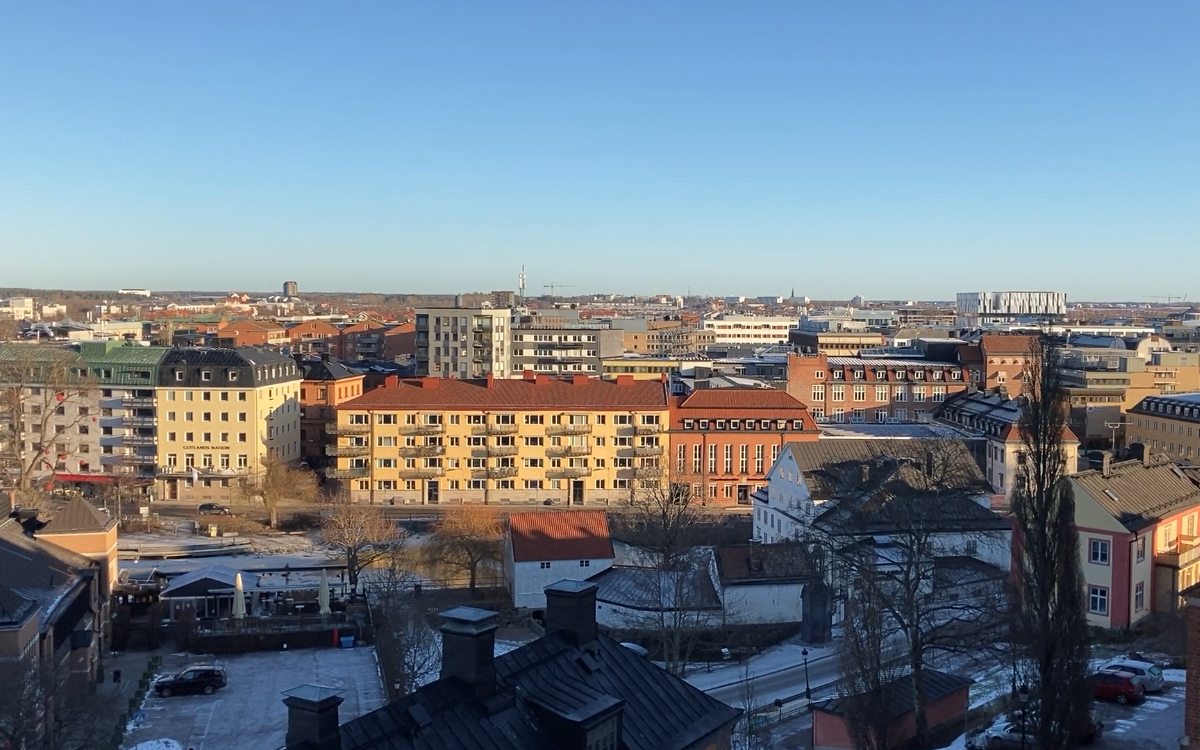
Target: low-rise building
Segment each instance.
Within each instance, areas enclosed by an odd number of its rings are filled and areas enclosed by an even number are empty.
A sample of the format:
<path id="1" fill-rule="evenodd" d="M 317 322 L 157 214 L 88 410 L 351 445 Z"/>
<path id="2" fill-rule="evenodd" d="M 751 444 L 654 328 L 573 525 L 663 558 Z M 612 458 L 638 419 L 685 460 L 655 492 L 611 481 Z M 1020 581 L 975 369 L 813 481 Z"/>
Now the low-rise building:
<path id="1" fill-rule="evenodd" d="M 1147 451 L 1164 454 L 1183 460 L 1200 458 L 1200 393 L 1146 397 L 1131 409 L 1125 419 L 1125 428 L 1128 446 L 1141 445 Z"/>
<path id="2" fill-rule="evenodd" d="M 5 299 L 0 300 L 0 320 L 14 320 L 18 321 L 27 320 L 33 320 L 35 308 L 34 303 L 34 298 L 30 297 L 17 297 L 13 298 Z"/>
<path id="3" fill-rule="evenodd" d="M 507 378 L 518 374 L 512 367 L 511 310 L 484 308 L 430 308 L 416 310 L 416 375 L 460 379 L 486 377 Z"/>
<path id="4" fill-rule="evenodd" d="M 540 374 L 559 375 L 570 375 L 581 373 L 594 377 L 601 375 L 601 358 L 621 355 L 622 349 L 622 332 L 598 327 L 535 327 L 531 325 L 512 329 L 512 369 L 515 374 L 530 371 Z"/>
<path id="5" fill-rule="evenodd" d="M 714 345 L 740 345 L 755 346 L 781 344 L 789 342 L 789 333 L 798 327 L 799 323 L 797 318 L 782 316 L 764 316 L 720 314 L 703 319 L 702 329 L 714 333 Z"/>
<path id="6" fill-rule="evenodd" d="M 504 554 L 504 568 L 514 607 L 526 609 L 543 609 L 546 605 L 545 587 L 562 580 L 584 581 L 612 566 L 615 558 L 606 512 L 601 510 L 554 512 L 511 513 L 508 518 Z"/>
<path id="7" fill-rule="evenodd" d="M 1155 612 L 1171 612 L 1179 609 L 1181 591 L 1200 582 L 1200 541 L 1197 534 L 1197 518 L 1200 513 L 1200 489 L 1187 473 L 1164 456 L 1144 452 L 1144 459 L 1112 462 L 1106 454 L 1102 468 L 1081 472 L 1069 477 L 1074 494 L 1075 514 L 1090 624 L 1106 628 L 1127 628 Z"/>
<path id="8" fill-rule="evenodd" d="M 266 347 L 279 348 L 287 345 L 291 339 L 287 328 L 271 320 L 242 319 L 233 321 L 220 328 L 210 344 L 215 347 L 225 348 L 248 347 Z"/>
<path id="9" fill-rule="evenodd" d="M 297 355 L 296 360 L 303 375 L 300 390 L 300 432 L 301 458 L 309 467 L 318 470 L 335 463 L 335 452 L 336 439 L 329 428 L 337 423 L 336 406 L 363 395 L 365 375 L 351 370 L 330 358 L 328 354 L 322 354 L 319 359 L 306 359 Z"/>
<path id="10" fill-rule="evenodd" d="M 882 333 L 866 331 L 815 331 L 798 329 L 790 332 L 787 341 L 801 353 L 809 354 L 822 353 L 832 356 L 858 356 L 862 349 L 883 346 L 887 341 Z"/>
<path id="11" fill-rule="evenodd" d="M 660 455 L 665 447 L 669 414 L 665 382 L 621 377 L 609 381 L 578 375 L 568 380 L 530 374 L 521 379 L 388 378 L 384 386 L 338 406 L 337 468 L 326 471 L 326 476 L 338 480 L 354 501 L 401 504 L 473 503 L 512 504 L 608 504 L 630 496 L 642 481 L 659 485 L 663 472 Z"/>

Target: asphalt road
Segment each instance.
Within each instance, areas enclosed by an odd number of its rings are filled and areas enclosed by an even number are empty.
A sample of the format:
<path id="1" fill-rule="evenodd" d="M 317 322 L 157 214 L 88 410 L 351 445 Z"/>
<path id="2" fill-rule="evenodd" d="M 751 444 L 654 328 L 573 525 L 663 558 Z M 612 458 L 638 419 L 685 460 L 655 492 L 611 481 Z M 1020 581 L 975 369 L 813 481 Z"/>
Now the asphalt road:
<path id="1" fill-rule="evenodd" d="M 804 693 L 806 688 L 805 668 L 802 663 L 775 671 L 752 677 L 751 681 L 754 703 L 761 705 L 779 699 L 792 697 Z M 833 685 L 839 677 L 836 657 L 831 654 L 818 659 L 810 660 L 808 664 L 808 684 L 815 699 L 832 693 Z M 740 680 L 706 690 L 708 694 L 730 705 L 739 705 L 743 702 L 745 693 Z"/>

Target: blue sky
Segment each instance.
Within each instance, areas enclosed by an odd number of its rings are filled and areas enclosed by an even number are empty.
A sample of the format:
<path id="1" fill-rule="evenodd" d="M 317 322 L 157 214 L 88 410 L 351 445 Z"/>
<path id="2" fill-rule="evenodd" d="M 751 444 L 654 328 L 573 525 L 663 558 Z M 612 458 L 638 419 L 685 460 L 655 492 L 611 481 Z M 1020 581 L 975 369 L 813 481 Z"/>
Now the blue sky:
<path id="1" fill-rule="evenodd" d="M 0 286 L 267 290 L 295 278 L 303 290 L 445 292 L 514 288 L 520 265 L 527 265 L 531 295 L 550 282 L 573 283 L 577 292 L 748 294 L 944 299 L 967 289 L 1056 288 L 1076 299 L 1139 299 L 1149 295 L 1193 293 L 1200 259 L 1200 3 L 638 2 L 250 3 L 0 3 Z"/>

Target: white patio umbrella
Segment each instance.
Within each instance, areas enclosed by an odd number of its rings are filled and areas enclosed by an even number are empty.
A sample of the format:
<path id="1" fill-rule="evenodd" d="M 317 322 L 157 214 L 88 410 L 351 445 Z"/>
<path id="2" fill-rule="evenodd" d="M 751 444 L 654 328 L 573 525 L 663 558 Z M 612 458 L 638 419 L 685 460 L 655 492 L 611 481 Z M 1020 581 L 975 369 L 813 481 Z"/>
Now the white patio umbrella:
<path id="1" fill-rule="evenodd" d="M 232 614 L 235 619 L 243 619 L 246 614 L 243 583 L 240 571 L 235 577 L 235 590 L 233 603 Z"/>
<path id="2" fill-rule="evenodd" d="M 320 606 L 320 615 L 328 615 L 331 613 L 330 604 L 330 591 L 328 578 L 326 570 L 322 568 L 320 576 L 320 581 L 318 593 L 318 602 Z"/>

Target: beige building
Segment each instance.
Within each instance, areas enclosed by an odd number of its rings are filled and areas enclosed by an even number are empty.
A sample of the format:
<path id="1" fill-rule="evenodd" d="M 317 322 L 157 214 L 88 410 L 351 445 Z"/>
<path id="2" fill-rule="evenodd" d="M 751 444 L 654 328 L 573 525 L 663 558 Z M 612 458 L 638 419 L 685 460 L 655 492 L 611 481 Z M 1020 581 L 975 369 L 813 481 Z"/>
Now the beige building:
<path id="1" fill-rule="evenodd" d="M 1176 460 L 1200 458 L 1200 393 L 1147 397 L 1130 410 L 1126 418 L 1127 445 L 1141 444 L 1145 451 L 1166 455 Z"/>
<path id="2" fill-rule="evenodd" d="M 437 504 L 558 505 L 609 504 L 628 497 L 641 482 L 660 483 L 669 421 L 666 381 L 637 379 L 627 376 L 605 381 L 580 375 L 566 380 L 532 374 L 520 379 L 389 379 L 386 385 L 338 407 L 336 469 L 327 470 L 326 477 L 337 479 L 355 502 L 395 504 Z"/>
<path id="3" fill-rule="evenodd" d="M 498 378 L 513 377 L 511 338 L 512 309 L 474 308 L 433 308 L 416 310 L 416 373 L 420 376 L 466 379 L 491 375 Z"/>
<path id="4" fill-rule="evenodd" d="M 160 364 L 157 398 L 157 451 L 159 498 L 194 500 L 227 500 L 235 493 L 240 479 L 261 472 L 263 459 L 269 456 L 290 462 L 300 459 L 300 387 L 303 376 L 295 360 L 274 352 L 249 348 L 215 349 L 197 347 L 172 349 Z"/>

